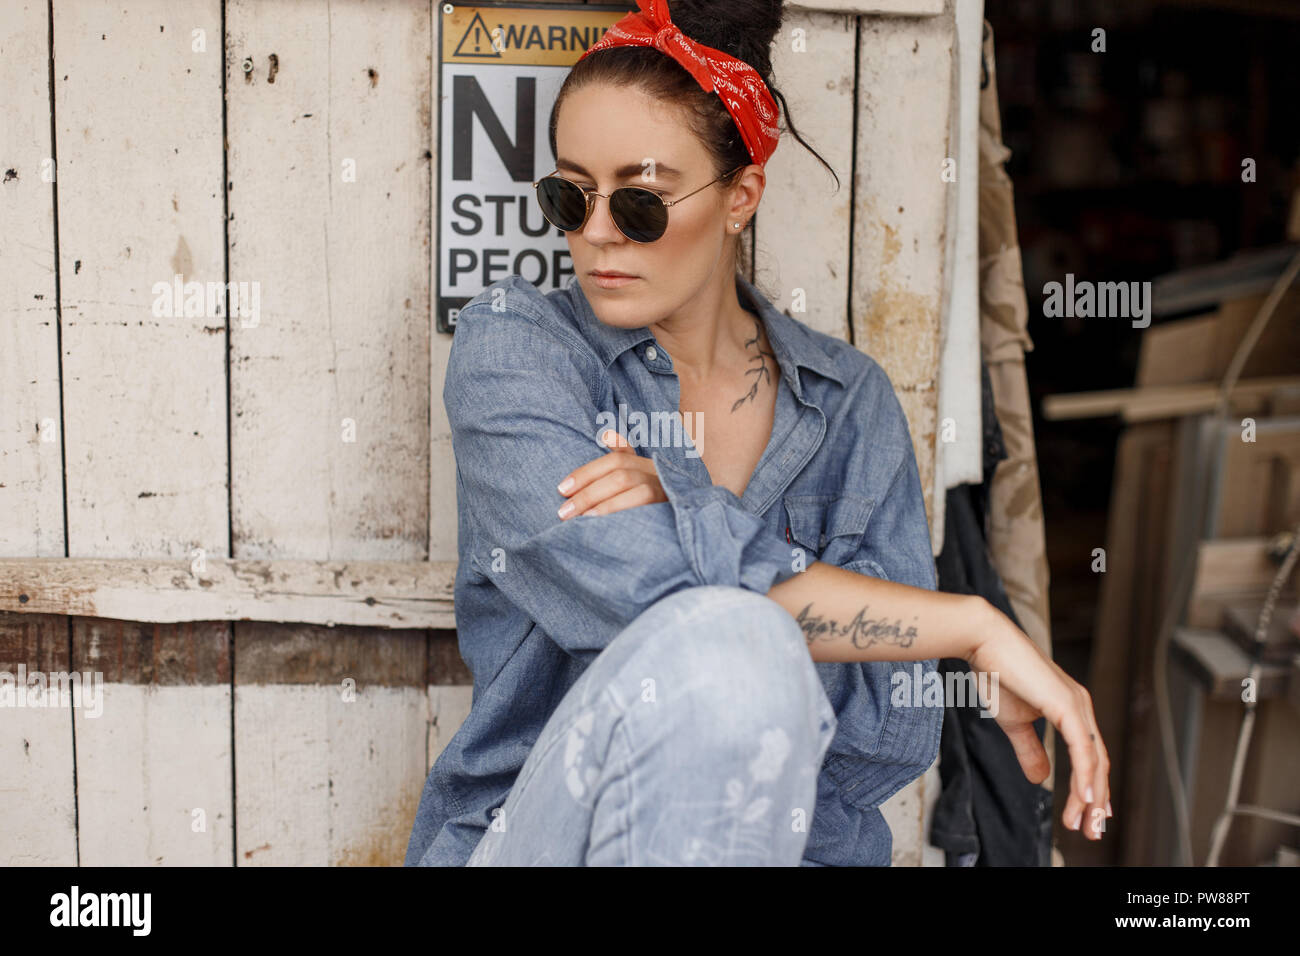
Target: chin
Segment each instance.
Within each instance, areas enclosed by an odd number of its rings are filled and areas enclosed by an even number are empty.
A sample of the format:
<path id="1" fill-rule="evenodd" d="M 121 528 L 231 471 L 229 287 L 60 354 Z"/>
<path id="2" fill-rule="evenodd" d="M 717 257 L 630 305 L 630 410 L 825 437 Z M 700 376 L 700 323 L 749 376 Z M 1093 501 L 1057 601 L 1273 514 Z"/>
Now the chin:
<path id="1" fill-rule="evenodd" d="M 622 328 L 640 328 L 650 324 L 645 317 L 648 311 L 644 302 L 626 298 L 622 301 L 618 301 L 607 291 L 597 287 L 587 295 L 588 301 L 597 319 L 606 325 Z M 584 283 L 583 290 L 586 295 L 587 291 Z"/>
<path id="2" fill-rule="evenodd" d="M 599 321 L 606 325 L 621 328 L 640 328 L 650 324 L 644 317 L 644 311 L 639 309 L 633 310 L 622 308 L 602 308 L 592 303 L 594 313 Z"/>

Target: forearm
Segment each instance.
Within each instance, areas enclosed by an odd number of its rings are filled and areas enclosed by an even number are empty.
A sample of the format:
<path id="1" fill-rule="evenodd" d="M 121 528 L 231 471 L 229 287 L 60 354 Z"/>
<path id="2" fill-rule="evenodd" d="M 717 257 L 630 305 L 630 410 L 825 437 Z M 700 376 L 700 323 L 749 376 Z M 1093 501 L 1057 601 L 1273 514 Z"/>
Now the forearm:
<path id="1" fill-rule="evenodd" d="M 786 609 L 800 624 L 814 662 L 901 661 L 946 657 L 968 659 L 986 630 L 996 626 L 996 609 L 980 596 L 933 591 L 871 577 L 815 561 L 802 572 L 772 587 L 766 595 Z"/>

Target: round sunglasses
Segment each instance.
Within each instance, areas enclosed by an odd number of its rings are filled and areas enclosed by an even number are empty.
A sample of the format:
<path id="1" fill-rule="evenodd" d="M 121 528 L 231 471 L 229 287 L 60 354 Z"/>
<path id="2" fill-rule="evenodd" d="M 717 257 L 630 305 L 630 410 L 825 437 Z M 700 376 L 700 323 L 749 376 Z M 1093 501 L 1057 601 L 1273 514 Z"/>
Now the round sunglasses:
<path id="1" fill-rule="evenodd" d="M 612 219 L 621 233 L 633 241 L 643 243 L 656 241 L 665 234 L 668 224 L 668 208 L 716 183 L 744 167 L 740 166 L 676 200 L 666 201 L 658 194 L 647 189 L 631 186 L 618 187 L 607 195 L 583 188 L 553 173 L 533 183 L 539 205 L 546 219 L 563 232 L 581 231 L 590 217 L 596 197 L 607 198 Z"/>

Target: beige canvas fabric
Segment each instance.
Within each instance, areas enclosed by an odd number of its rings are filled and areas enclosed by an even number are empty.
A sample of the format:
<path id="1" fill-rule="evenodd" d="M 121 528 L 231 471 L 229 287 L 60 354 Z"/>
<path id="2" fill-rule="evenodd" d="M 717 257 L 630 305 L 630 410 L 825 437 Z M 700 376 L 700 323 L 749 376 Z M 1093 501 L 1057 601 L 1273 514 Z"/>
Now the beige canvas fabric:
<path id="1" fill-rule="evenodd" d="M 1027 331 L 1028 312 L 1014 210 L 1013 186 L 1003 166 L 1010 153 L 1002 141 L 991 27 L 985 22 L 982 54 L 988 78 L 980 99 L 980 152 L 979 227 L 981 356 L 988 366 L 998 419 L 1009 457 L 998 464 L 991 487 L 989 541 L 991 558 L 1024 631 L 1050 657 L 1049 571 L 1046 554 L 1044 524 L 1024 355 L 1034 347 Z M 1049 725 L 1046 746 L 1051 756 L 1053 729 Z M 1052 776 L 1044 784 L 1051 788 Z"/>

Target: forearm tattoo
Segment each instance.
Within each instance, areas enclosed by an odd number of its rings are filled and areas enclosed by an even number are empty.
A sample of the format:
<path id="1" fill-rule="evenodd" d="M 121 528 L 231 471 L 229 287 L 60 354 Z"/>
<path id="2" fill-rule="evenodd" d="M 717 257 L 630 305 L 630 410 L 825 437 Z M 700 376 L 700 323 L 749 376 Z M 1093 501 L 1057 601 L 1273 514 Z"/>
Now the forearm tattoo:
<path id="1" fill-rule="evenodd" d="M 762 336 L 761 323 L 757 317 L 753 317 L 755 325 L 755 336 L 745 342 L 747 350 L 753 347 L 753 353 L 750 357 L 751 367 L 746 370 L 746 375 L 754 375 L 754 379 L 747 394 L 736 400 L 731 409 L 733 413 L 745 402 L 753 399 L 757 394 L 760 382 L 771 383 L 771 374 L 764 356 L 771 358 L 775 367 L 776 361 L 774 353 L 762 347 Z"/>
<path id="2" fill-rule="evenodd" d="M 866 649 L 878 643 L 894 644 L 903 647 L 910 647 L 919 635 L 915 626 L 903 627 L 900 618 L 892 621 L 886 618 L 869 618 L 865 616 L 869 606 L 864 605 L 850 621 L 842 624 L 834 620 L 826 620 L 822 614 L 812 614 L 810 603 L 802 609 L 796 619 L 803 631 L 808 646 L 817 640 L 827 642 L 847 638 L 856 649 Z"/>

